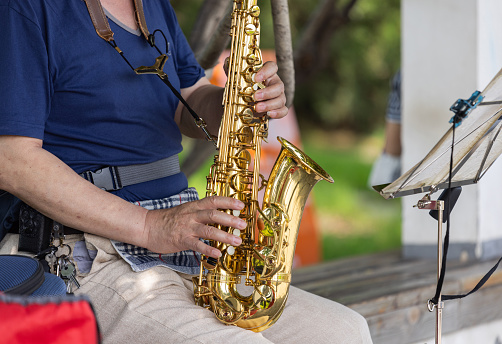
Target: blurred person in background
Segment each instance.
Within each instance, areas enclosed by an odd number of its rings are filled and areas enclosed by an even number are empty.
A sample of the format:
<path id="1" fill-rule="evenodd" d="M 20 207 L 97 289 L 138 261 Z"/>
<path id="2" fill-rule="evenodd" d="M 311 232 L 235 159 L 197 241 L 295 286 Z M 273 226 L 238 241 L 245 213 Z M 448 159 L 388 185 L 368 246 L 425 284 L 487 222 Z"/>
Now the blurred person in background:
<path id="1" fill-rule="evenodd" d="M 383 151 L 373 165 L 368 181 L 369 187 L 394 182 L 401 174 L 401 153 L 402 149 L 401 144 L 401 71 L 399 70 L 391 80 L 390 91 L 385 119 L 385 143 Z"/>

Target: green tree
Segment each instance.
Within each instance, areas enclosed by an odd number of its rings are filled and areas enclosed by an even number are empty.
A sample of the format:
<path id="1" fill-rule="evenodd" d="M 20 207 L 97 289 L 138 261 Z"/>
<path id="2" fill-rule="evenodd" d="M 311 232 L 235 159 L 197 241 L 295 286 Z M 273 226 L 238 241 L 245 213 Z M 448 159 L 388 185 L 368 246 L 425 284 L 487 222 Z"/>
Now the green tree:
<path id="1" fill-rule="evenodd" d="M 313 54 L 318 54 L 318 50 L 323 50 L 323 60 L 317 62 L 318 67 L 308 68 L 309 64 L 295 58 L 296 75 L 304 75 L 305 79 L 297 78 L 295 104 L 299 119 L 303 125 L 320 127 L 329 129 L 346 128 L 361 133 L 368 133 L 383 123 L 389 88 L 389 81 L 400 66 L 400 15 L 399 0 L 379 2 L 368 0 L 358 0 L 347 14 L 344 9 L 347 3 L 337 9 L 332 9 L 341 5 L 342 1 L 336 2 L 332 6 L 330 15 L 332 19 L 330 36 L 324 39 L 322 45 Z M 292 22 L 297 27 L 308 25 L 302 13 L 315 13 L 318 1 L 308 1 L 297 7 L 291 3 Z M 302 33 L 293 34 L 295 51 L 303 46 L 298 40 Z M 309 70 L 308 74 L 299 73 L 305 64 Z M 308 2 L 312 7 L 306 8 Z"/>

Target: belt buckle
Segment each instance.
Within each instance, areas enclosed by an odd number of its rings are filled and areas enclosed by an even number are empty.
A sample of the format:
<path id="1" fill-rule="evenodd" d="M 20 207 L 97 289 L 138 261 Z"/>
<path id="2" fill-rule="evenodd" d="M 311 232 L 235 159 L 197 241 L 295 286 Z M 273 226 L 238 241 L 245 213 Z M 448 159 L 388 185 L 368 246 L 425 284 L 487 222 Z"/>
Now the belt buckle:
<path id="1" fill-rule="evenodd" d="M 108 168 L 103 168 L 90 173 L 94 185 L 106 191 L 114 191 L 120 189 L 115 186 L 114 179 L 110 170 L 110 168 L 106 167 Z"/>

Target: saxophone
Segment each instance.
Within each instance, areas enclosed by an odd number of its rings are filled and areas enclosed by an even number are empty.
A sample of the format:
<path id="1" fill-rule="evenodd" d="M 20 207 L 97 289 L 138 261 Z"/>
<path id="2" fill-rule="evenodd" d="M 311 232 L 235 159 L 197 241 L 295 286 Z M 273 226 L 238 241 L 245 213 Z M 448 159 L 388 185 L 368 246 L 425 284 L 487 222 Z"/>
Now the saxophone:
<path id="1" fill-rule="evenodd" d="M 223 99 L 224 113 L 219 131 L 218 144 L 219 154 L 215 156 L 207 181 L 207 196 L 217 195 L 237 198 L 246 204 L 240 212 L 234 211 L 233 215 L 243 218 L 247 223 L 246 229 L 242 230 L 216 225 L 220 229 L 241 237 L 243 243 L 238 247 L 214 241 L 210 244 L 222 252 L 221 258 L 202 257 L 199 276 L 193 278 L 195 303 L 213 311 L 217 318 L 225 324 L 234 325 L 257 332 L 262 331 L 273 325 L 281 315 L 288 296 L 293 258 L 301 216 L 310 191 L 319 180 L 326 180 L 332 183 L 333 179 L 317 164 L 300 150 L 283 138 L 278 137 L 282 148 L 267 182 L 260 173 L 260 154 L 262 141 L 266 139 L 268 131 L 268 116 L 255 117 L 253 94 L 262 84 L 254 82 L 254 76 L 263 64 L 259 43 L 259 19 L 260 9 L 257 5 L 257 0 L 234 0 L 232 16 L 231 41 L 228 76 Z M 261 207 L 258 201 L 258 192 L 265 188 Z M 221 210 L 231 214 L 232 210 Z"/>

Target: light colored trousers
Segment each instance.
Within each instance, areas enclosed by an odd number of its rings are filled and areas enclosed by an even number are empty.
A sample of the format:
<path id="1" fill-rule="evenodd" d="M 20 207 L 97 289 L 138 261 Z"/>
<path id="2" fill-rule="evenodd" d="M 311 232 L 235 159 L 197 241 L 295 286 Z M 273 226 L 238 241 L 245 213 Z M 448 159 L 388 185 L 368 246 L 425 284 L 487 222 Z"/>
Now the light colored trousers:
<path id="1" fill-rule="evenodd" d="M 152 343 L 240 343 L 318 343 L 349 344 L 372 343 L 366 320 L 359 314 L 342 305 L 290 286 L 290 292 L 283 314 L 272 327 L 260 333 L 256 333 L 220 323 L 210 311 L 194 304 L 191 276 L 178 273 L 164 267 L 155 267 L 143 272 L 133 272 L 130 267 L 116 252 L 108 239 L 92 235 L 85 234 L 87 248 L 98 251 L 90 272 L 85 275 L 79 274 L 80 289 L 74 294 L 84 294 L 89 297 L 96 311 L 104 343 Z M 3 242 L 0 246 L 0 253 L 16 253 L 16 249 Z"/>

